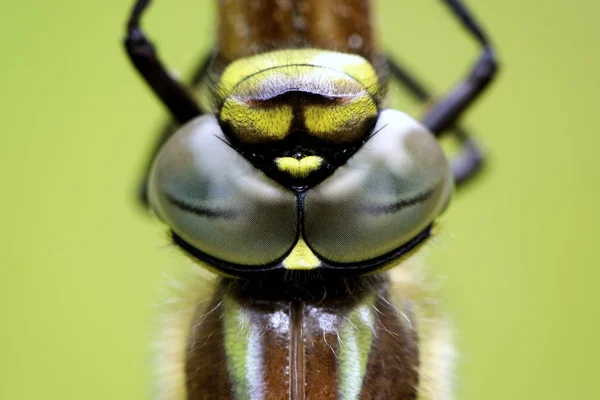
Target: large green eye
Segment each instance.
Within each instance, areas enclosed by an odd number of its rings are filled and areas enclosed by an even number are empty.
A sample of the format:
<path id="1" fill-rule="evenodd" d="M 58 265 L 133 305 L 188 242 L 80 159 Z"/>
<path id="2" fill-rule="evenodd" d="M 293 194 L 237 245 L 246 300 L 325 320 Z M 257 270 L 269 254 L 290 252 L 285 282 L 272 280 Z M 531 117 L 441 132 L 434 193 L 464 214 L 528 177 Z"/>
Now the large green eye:
<path id="1" fill-rule="evenodd" d="M 397 249 L 407 243 L 433 222 L 449 201 L 454 181 L 447 161 L 434 136 L 410 117 L 398 111 L 386 110 L 381 112 L 372 137 L 365 143 L 361 149 L 331 176 L 306 194 L 304 212 L 304 235 L 307 243 L 319 258 L 337 263 L 354 263 L 367 261 L 384 255 Z"/>
<path id="2" fill-rule="evenodd" d="M 251 267 L 271 263 L 279 259 L 289 252 L 297 238 L 297 209 L 295 195 L 267 177 L 228 145 L 215 117 L 208 115 L 194 120 L 183 127 L 166 143 L 154 164 L 150 179 L 149 197 L 152 208 L 165 223 L 180 237 L 196 249 L 219 260 Z"/>

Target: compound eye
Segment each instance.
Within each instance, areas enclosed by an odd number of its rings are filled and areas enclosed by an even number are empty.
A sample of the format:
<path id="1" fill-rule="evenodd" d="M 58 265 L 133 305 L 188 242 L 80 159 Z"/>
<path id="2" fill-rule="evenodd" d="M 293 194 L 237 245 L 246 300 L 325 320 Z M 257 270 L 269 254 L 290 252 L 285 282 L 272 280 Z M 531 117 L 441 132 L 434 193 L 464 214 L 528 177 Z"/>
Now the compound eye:
<path id="1" fill-rule="evenodd" d="M 348 264 L 368 261 L 388 254 L 408 243 L 432 223 L 449 202 L 453 185 L 453 178 L 447 161 L 435 137 L 412 118 L 398 111 L 384 110 L 380 114 L 372 136 L 346 164 L 338 168 L 335 173 L 309 192 L 305 199 L 305 216 L 304 233 L 307 244 L 320 257 L 331 262 Z"/>
<path id="2" fill-rule="evenodd" d="M 205 115 L 186 124 L 167 141 L 157 158 L 151 172 L 149 187 L 149 196 L 151 207 L 172 230 L 189 245 L 212 258 L 248 267 L 266 265 L 279 259 L 291 250 L 297 238 L 297 216 L 295 195 L 269 179 L 229 146 L 215 117 L 211 115 Z"/>

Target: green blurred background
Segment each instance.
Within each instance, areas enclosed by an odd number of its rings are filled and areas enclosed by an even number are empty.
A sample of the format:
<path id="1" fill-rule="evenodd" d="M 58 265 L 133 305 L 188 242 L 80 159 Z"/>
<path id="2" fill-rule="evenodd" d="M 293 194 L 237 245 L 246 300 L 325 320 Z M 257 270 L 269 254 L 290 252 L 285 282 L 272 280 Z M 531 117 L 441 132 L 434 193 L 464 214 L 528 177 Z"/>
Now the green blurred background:
<path id="1" fill-rule="evenodd" d="M 148 399 L 152 390 L 149 351 L 159 290 L 168 275 L 187 262 L 166 240 L 163 227 L 135 208 L 133 193 L 140 168 L 153 140 L 153 133 L 166 114 L 127 63 L 120 41 L 130 1 L 3 1 L 0 14 L 1 206 L 2 213 L 0 307 L 3 322 L 0 331 L 0 399 Z M 598 190 L 598 72 L 600 68 L 600 7 L 596 1 L 542 2 L 470 0 L 471 5 L 495 39 L 504 68 L 500 80 L 466 118 L 490 153 L 491 167 L 482 179 L 456 198 L 443 220 L 444 233 L 432 248 L 429 261 L 434 276 L 443 277 L 441 293 L 455 323 L 459 357 L 457 399 L 600 399 L 595 370 L 600 353 L 598 311 L 599 302 L 597 258 Z M 406 61 L 442 93 L 464 74 L 477 50 L 437 1 L 379 1 L 382 40 L 390 51 Z M 145 23 L 168 64 L 188 76 L 197 58 L 213 43 L 214 11 L 211 1 L 156 1 Z"/>

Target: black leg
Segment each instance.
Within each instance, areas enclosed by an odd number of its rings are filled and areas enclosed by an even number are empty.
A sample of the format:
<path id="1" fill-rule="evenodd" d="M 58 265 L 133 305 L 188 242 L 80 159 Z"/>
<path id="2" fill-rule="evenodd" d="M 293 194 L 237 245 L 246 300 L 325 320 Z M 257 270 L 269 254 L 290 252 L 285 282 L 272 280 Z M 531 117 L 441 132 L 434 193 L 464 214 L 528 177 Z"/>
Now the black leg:
<path id="1" fill-rule="evenodd" d="M 201 114 L 199 107 L 191 96 L 183 86 L 168 73 L 158 57 L 152 44 L 146 37 L 140 26 L 140 18 L 151 0 L 137 0 L 130 16 L 127 26 L 127 35 L 125 39 L 125 47 L 132 62 L 148 84 L 169 110 L 176 122 L 182 124 Z"/>
<path id="2" fill-rule="evenodd" d="M 165 122 L 160 130 L 160 133 L 148 158 L 144 170 L 142 178 L 140 181 L 138 196 L 138 200 L 142 206 L 147 207 L 148 205 L 147 190 L 147 183 L 151 167 L 156 156 L 164 144 L 175 131 L 177 129 L 176 125 L 171 122 Z M 211 56 L 204 56 L 195 71 L 190 83 L 190 87 L 194 87 L 198 85 L 204 76 L 208 69 L 212 60 Z"/>
<path id="3" fill-rule="evenodd" d="M 479 97 L 492 81 L 498 69 L 497 62 L 492 47 L 483 30 L 460 0 L 443 0 L 469 33 L 476 38 L 482 48 L 482 53 L 467 78 L 432 108 L 424 119 L 424 124 L 437 135 L 450 128 L 458 119 L 463 112 Z"/>
<path id="4" fill-rule="evenodd" d="M 449 133 L 457 139 L 460 145 L 459 155 L 451 161 L 451 165 L 456 185 L 459 187 L 477 175 L 481 170 L 484 161 L 484 157 L 476 142 L 468 131 L 461 126 L 457 124 L 451 130 L 447 130 L 437 133 Z M 432 101 L 432 97 L 429 90 L 410 72 L 400 64 L 388 58 L 388 67 L 391 75 L 399 81 L 402 85 L 406 87 L 416 100 L 424 103 Z"/>
<path id="5" fill-rule="evenodd" d="M 454 136 L 458 139 L 461 148 L 458 156 L 451 160 L 451 166 L 456 186 L 461 187 L 469 182 L 481 172 L 484 165 L 484 156 L 480 148 L 477 143 L 470 134 L 458 125 L 453 131 Z"/>
<path id="6" fill-rule="evenodd" d="M 461 114 L 473 103 L 494 78 L 497 71 L 497 62 L 486 35 L 459 0 L 444 0 L 470 33 L 475 36 L 483 48 L 483 52 L 473 70 L 464 82 L 443 99 L 432 107 L 424 119 L 424 124 L 437 136 L 449 132 L 459 141 L 461 149 L 457 158 L 452 161 L 452 168 L 457 186 L 461 186 L 475 176 L 482 168 L 484 159 L 483 154 L 476 142 L 467 131 L 456 123 Z M 418 79 L 401 65 L 388 59 L 388 65 L 391 75 L 404 85 L 415 98 L 423 103 L 433 101 L 430 93 Z"/>
<path id="7" fill-rule="evenodd" d="M 127 24 L 127 35 L 125 39 L 125 47 L 132 62 L 148 84 L 169 110 L 172 117 L 179 126 L 202 114 L 201 110 L 183 85 L 174 79 L 166 70 L 159 58 L 152 44 L 146 37 L 140 26 L 140 18 L 151 0 L 137 0 L 134 6 Z M 137 197 L 142 206 L 146 208 L 148 206 L 147 189 L 148 178 L 153 161 L 163 145 L 177 128 L 173 123 L 169 122 L 164 125 L 147 161 L 140 183 Z M 192 85 L 196 85 L 200 80 L 208 68 L 210 57 L 204 57 L 192 80 Z"/>

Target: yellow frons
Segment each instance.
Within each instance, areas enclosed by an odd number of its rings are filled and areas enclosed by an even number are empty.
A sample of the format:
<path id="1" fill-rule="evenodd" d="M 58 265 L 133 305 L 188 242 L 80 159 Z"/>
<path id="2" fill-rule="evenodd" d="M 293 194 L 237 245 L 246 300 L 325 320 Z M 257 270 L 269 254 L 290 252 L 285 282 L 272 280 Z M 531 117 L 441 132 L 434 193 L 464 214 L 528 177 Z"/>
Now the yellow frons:
<path id="1" fill-rule="evenodd" d="M 223 106 L 220 117 L 222 121 L 229 122 L 232 126 L 240 140 L 250 143 L 256 143 L 281 140 L 285 138 L 289 132 L 293 118 L 293 109 L 289 106 L 282 106 L 267 108 L 261 108 L 251 107 L 247 104 L 233 99 L 228 99 Z"/>
<path id="2" fill-rule="evenodd" d="M 275 162 L 277 167 L 280 171 L 285 172 L 296 178 L 303 178 L 307 176 L 312 172 L 319 169 L 323 163 L 323 159 L 318 156 L 308 156 L 298 160 L 292 157 L 281 157 L 276 159 Z"/>
<path id="3" fill-rule="evenodd" d="M 379 89 L 379 82 L 376 72 L 370 63 L 361 56 L 317 49 L 287 49 L 268 52 L 249 57 L 239 59 L 231 63 L 222 74 L 219 84 L 221 96 L 227 97 L 237 84 L 249 76 L 268 69 L 290 65 L 300 65 L 322 67 L 346 73 L 366 89 L 371 96 L 375 96 Z"/>
<path id="4" fill-rule="evenodd" d="M 349 75 L 368 91 L 371 96 L 375 97 L 379 89 L 379 80 L 373 67 L 367 60 L 360 56 L 352 54 L 342 53 L 327 51 L 320 51 L 319 54 L 313 55 L 310 61 L 313 64 L 329 68 L 339 69 Z"/>
<path id="5" fill-rule="evenodd" d="M 335 105 L 319 106 L 308 106 L 304 112 L 305 125 L 311 135 L 330 141 L 337 142 L 347 142 L 356 140 L 365 133 L 360 129 L 362 125 L 367 119 L 376 117 L 377 113 L 377 109 L 375 104 L 371 98 L 365 93 L 348 102 Z"/>
<path id="6" fill-rule="evenodd" d="M 379 83 L 375 70 L 367 60 L 357 55 L 312 49 L 288 49 L 269 52 L 237 60 L 227 66 L 221 77 L 215 99 L 211 104 L 223 104 L 220 113 L 220 119 L 231 124 L 234 131 L 241 141 L 248 143 L 261 143 L 281 140 L 290 134 L 296 111 L 304 111 L 305 125 L 310 135 L 338 143 L 355 141 L 365 133 L 362 128 L 367 120 L 377 115 L 377 98 Z M 293 91 L 311 93 L 330 99 L 325 105 L 321 102 L 289 102 L 285 104 L 273 100 L 278 96 Z"/>
<path id="7" fill-rule="evenodd" d="M 320 266 L 320 262 L 313 252 L 310 249 L 302 239 L 300 239 L 291 252 L 284 260 L 283 263 L 284 268 L 291 270 L 309 270 L 318 268 Z"/>

